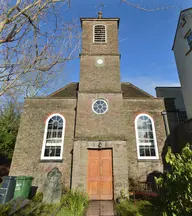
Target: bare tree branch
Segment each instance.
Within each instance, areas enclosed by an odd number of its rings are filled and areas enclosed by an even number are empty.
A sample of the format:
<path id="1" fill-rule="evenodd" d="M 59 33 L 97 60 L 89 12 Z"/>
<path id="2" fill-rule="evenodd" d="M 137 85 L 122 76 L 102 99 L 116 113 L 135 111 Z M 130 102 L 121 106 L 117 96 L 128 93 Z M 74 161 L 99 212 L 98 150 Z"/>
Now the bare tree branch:
<path id="1" fill-rule="evenodd" d="M 40 92 L 42 88 L 49 84 L 52 79 L 58 76 L 59 72 L 63 71 L 66 63 L 70 60 L 78 57 L 78 53 L 80 46 L 79 42 L 81 37 L 79 29 L 77 25 L 77 20 L 72 20 L 67 23 L 62 15 L 64 11 L 70 7 L 70 0 L 24 0 L 26 1 L 17 0 L 15 4 L 10 0 L 6 1 L 0 0 L 0 63 L 0 96 L 1 96 L 9 91 L 23 91 L 31 92 L 28 90 L 33 89 L 33 92 Z"/>
<path id="2" fill-rule="evenodd" d="M 178 7 L 177 5 L 167 6 L 156 7 L 152 8 L 148 8 L 143 6 L 143 2 L 141 3 L 136 3 L 138 4 L 134 3 L 130 2 L 132 1 L 125 0 L 121 0 L 119 1 L 128 5 L 137 9 L 142 10 L 148 12 L 152 12 L 156 11 L 165 10 L 172 8 L 176 8 Z"/>

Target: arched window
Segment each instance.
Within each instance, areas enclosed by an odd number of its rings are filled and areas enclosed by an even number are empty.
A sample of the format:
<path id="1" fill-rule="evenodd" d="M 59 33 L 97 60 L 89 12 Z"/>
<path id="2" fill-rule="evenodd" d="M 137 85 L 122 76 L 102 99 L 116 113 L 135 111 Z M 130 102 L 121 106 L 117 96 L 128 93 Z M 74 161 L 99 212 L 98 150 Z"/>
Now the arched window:
<path id="1" fill-rule="evenodd" d="M 64 138 L 65 124 L 65 120 L 63 116 L 59 114 L 54 114 L 50 116 L 49 117 L 46 122 L 44 136 L 43 146 L 42 148 L 41 159 L 62 159 L 62 155 L 64 143 Z"/>
<path id="2" fill-rule="evenodd" d="M 94 30 L 94 34 L 92 35 L 94 35 L 93 42 L 98 43 L 106 43 L 107 41 L 106 27 L 105 25 L 97 24 L 99 25 L 95 25 L 93 29 Z"/>
<path id="3" fill-rule="evenodd" d="M 158 153 L 156 137 L 154 124 L 153 120 L 149 115 L 145 114 L 140 114 L 136 117 L 135 121 L 136 139 L 137 144 L 137 148 L 138 158 L 141 159 L 157 159 L 159 158 Z"/>

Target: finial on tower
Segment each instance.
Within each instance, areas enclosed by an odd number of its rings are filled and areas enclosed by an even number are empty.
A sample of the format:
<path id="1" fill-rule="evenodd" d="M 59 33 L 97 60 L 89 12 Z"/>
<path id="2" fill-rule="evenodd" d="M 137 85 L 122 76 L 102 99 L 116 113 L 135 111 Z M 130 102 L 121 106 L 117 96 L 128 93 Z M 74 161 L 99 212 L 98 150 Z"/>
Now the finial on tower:
<path id="1" fill-rule="evenodd" d="M 102 13 L 102 9 L 106 6 L 102 3 L 101 3 L 96 6 L 95 7 L 98 12 L 98 19 L 102 19 L 103 18 Z"/>
<path id="2" fill-rule="evenodd" d="M 101 19 L 102 17 L 102 11 L 99 11 L 98 14 L 98 18 Z"/>

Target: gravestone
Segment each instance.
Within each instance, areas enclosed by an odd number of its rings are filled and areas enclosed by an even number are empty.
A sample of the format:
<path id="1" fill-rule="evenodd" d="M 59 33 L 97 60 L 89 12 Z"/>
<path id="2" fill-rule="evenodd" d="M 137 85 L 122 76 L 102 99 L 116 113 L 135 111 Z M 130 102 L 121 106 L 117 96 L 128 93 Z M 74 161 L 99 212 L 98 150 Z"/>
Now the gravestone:
<path id="1" fill-rule="evenodd" d="M 61 173 L 57 167 L 54 167 L 47 175 L 47 179 L 46 177 L 43 193 L 43 203 L 50 204 L 52 204 L 59 203 L 61 198 L 62 191 L 62 187 L 61 178 L 62 174 Z"/>

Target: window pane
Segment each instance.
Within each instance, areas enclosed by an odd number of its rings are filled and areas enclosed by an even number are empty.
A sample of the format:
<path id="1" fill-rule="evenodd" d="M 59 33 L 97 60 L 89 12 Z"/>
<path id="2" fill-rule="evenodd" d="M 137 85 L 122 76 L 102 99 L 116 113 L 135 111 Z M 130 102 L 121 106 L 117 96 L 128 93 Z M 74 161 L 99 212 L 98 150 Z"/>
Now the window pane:
<path id="1" fill-rule="evenodd" d="M 57 116 L 53 116 L 52 119 L 52 120 L 56 120 Z"/>
<path id="2" fill-rule="evenodd" d="M 187 38 L 188 45 L 189 45 L 191 49 L 192 47 L 192 31 Z"/>
<path id="3" fill-rule="evenodd" d="M 154 139 L 152 139 L 150 140 L 151 146 L 153 146 L 154 148 L 155 144 Z"/>
<path id="4" fill-rule="evenodd" d="M 143 147 L 140 147 L 140 156 L 145 156 L 145 152 Z"/>
<path id="5" fill-rule="evenodd" d="M 151 155 L 152 156 L 156 156 L 155 153 L 155 148 L 154 147 L 150 147 Z"/>
<path id="6" fill-rule="evenodd" d="M 53 124 L 53 129 L 57 129 L 58 123 L 56 120 Z"/>
<path id="7" fill-rule="evenodd" d="M 148 117 L 147 116 L 143 116 L 142 119 L 146 121 L 147 119 L 148 121 Z"/>
<path id="8" fill-rule="evenodd" d="M 48 125 L 48 129 L 52 129 L 52 125 L 53 127 L 52 123 L 49 123 Z"/>
<path id="9" fill-rule="evenodd" d="M 152 139 L 153 139 L 153 132 L 151 132 L 153 131 L 149 132 L 149 138 Z"/>
<path id="10" fill-rule="evenodd" d="M 55 155 L 55 146 L 51 146 L 50 148 L 50 152 L 49 152 L 51 157 L 54 157 Z"/>
<path id="11" fill-rule="evenodd" d="M 188 43 L 190 43 L 192 40 L 192 33 L 190 33 L 190 34 L 187 38 Z"/>
<path id="12" fill-rule="evenodd" d="M 150 156 L 150 147 L 146 146 L 145 149 L 145 156 Z"/>
<path id="13" fill-rule="evenodd" d="M 49 156 L 49 147 L 46 146 L 45 149 L 44 156 Z"/>
<path id="14" fill-rule="evenodd" d="M 62 131 L 60 129 L 58 132 L 58 136 L 56 137 L 61 138 L 62 136 Z"/>
<path id="15" fill-rule="evenodd" d="M 52 117 L 49 121 L 49 124 L 52 124 L 53 120 Z"/>
<path id="16" fill-rule="evenodd" d="M 138 135 L 139 139 L 143 139 L 144 138 L 144 134 L 145 134 L 143 131 L 139 131 L 138 129 Z"/>
<path id="17" fill-rule="evenodd" d="M 192 39 L 191 42 L 189 44 L 190 48 L 192 48 Z"/>
<path id="18" fill-rule="evenodd" d="M 56 152 L 55 156 L 58 156 L 59 158 L 61 151 L 61 147 L 57 146 L 59 147 L 56 147 Z"/>
<path id="19" fill-rule="evenodd" d="M 47 139 L 51 137 L 51 133 L 48 129 L 47 134 Z"/>

